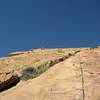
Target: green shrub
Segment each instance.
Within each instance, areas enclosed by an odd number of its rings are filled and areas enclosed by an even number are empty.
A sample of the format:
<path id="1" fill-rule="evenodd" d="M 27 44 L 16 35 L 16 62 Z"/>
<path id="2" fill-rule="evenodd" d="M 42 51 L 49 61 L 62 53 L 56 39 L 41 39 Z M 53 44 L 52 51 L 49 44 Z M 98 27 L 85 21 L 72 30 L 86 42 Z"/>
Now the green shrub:
<path id="1" fill-rule="evenodd" d="M 21 80 L 26 80 L 30 79 L 35 78 L 37 74 L 37 70 L 35 68 L 29 67 L 27 68 L 23 70 L 22 69 L 21 76 Z"/>

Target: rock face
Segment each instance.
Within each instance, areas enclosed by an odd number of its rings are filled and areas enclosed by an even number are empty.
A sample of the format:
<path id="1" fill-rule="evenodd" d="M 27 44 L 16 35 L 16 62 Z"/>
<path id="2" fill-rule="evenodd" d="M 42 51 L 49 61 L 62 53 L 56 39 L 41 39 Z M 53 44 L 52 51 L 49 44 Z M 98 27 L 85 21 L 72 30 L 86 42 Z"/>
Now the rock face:
<path id="1" fill-rule="evenodd" d="M 55 49 L 34 49 L 30 51 L 20 52 L 11 53 L 8 57 L 1 57 L 0 60 L 0 100 L 51 100 L 100 100 L 100 47 L 96 47 L 98 48 L 74 48 L 61 49 L 63 48 Z"/>

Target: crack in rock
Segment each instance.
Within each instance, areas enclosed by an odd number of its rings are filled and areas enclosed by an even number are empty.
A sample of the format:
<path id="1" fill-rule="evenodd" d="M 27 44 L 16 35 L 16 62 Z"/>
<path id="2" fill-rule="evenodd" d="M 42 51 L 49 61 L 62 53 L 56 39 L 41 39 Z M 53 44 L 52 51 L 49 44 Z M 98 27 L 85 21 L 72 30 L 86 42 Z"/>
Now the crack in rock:
<path id="1" fill-rule="evenodd" d="M 12 75 L 9 79 L 5 81 L 0 83 L 0 92 L 2 92 L 9 89 L 10 88 L 14 87 L 14 85 L 15 87 L 18 82 L 19 84 L 20 78 L 16 75 L 13 76 Z"/>
<path id="2" fill-rule="evenodd" d="M 20 81 L 21 80 L 25 80 L 23 81 L 30 79 L 35 78 L 39 76 L 46 71 L 51 67 L 54 66 L 54 65 L 59 63 L 65 60 L 70 58 L 71 57 L 76 55 L 74 54 L 76 54 L 81 51 L 76 51 L 73 53 L 69 53 L 69 54 L 54 60 L 52 60 L 48 62 L 37 67 L 38 68 L 29 67 L 21 71 L 21 76 L 19 77 L 18 75 L 14 75 L 14 73 L 12 74 L 13 73 L 9 73 L 4 77 L 8 77 L 7 75 L 9 74 L 10 75 L 9 78 L 5 80 L 2 82 L 0 82 L 0 92 L 2 92 L 11 88 L 17 85 Z"/>

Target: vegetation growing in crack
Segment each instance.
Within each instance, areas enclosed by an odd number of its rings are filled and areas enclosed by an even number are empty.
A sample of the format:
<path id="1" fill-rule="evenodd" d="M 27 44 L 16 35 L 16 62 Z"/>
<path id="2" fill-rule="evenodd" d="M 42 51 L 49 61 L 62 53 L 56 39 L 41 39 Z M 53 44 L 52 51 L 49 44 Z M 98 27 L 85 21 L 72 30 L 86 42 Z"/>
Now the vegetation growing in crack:
<path id="1" fill-rule="evenodd" d="M 37 74 L 37 72 L 35 68 L 29 67 L 27 68 L 23 70 L 22 70 L 21 74 L 22 74 L 20 78 L 22 79 L 20 80 L 26 80 L 34 78 Z"/>
<path id="2" fill-rule="evenodd" d="M 56 64 L 61 62 L 67 59 L 72 56 L 76 56 L 74 55 L 76 54 L 81 51 L 77 51 L 74 53 L 70 53 L 67 55 L 60 58 L 54 60 L 41 65 L 35 68 L 31 67 L 28 67 L 23 70 L 22 70 L 20 79 L 25 81 L 30 79 L 38 77 L 40 75 L 46 71 L 51 67 Z"/>

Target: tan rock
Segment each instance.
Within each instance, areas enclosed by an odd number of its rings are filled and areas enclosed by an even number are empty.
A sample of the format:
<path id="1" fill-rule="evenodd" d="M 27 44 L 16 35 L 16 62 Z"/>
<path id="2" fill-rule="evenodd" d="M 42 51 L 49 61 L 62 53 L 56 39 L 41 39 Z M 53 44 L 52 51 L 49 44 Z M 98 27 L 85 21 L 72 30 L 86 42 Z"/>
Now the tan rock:
<path id="1" fill-rule="evenodd" d="M 100 53 L 98 49 L 96 48 L 92 49 L 86 48 L 81 48 L 73 49 L 69 48 L 71 49 L 43 49 L 33 50 L 27 53 L 9 57 L 0 58 L 0 67 L 2 64 L 3 68 L 1 66 L 0 69 L 3 73 L 8 67 L 8 70 L 13 70 L 13 74 L 17 74 L 20 79 L 21 79 L 19 83 L 15 86 L 11 88 L 0 93 L 0 100 L 10 100 L 99 100 L 100 98 Z"/>

